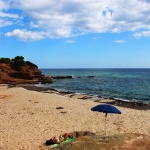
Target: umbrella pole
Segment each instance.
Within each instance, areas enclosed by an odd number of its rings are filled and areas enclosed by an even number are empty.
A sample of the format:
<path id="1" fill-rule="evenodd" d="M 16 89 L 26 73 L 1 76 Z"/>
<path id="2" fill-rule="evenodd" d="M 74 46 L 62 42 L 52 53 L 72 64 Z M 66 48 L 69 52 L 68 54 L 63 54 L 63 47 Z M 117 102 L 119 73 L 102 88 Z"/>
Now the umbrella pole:
<path id="1" fill-rule="evenodd" d="M 105 136 L 106 134 L 106 115 L 105 117 Z"/>

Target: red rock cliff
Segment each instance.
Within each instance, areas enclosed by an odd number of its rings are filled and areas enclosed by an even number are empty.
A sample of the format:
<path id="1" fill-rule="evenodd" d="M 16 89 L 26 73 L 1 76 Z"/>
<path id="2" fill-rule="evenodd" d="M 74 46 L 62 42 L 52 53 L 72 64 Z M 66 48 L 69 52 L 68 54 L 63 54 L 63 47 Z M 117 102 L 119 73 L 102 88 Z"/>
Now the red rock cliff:
<path id="1" fill-rule="evenodd" d="M 6 63 L 2 61 L 0 61 L 0 84 L 17 84 L 32 83 L 32 84 L 40 82 L 43 83 L 52 83 L 52 79 L 49 77 L 44 76 L 38 68 L 37 66 L 28 61 L 27 62 L 23 62 L 25 63 L 18 68 L 18 66 L 17 64 L 15 68 L 11 63 Z M 19 57 L 18 55 L 17 57 Z"/>

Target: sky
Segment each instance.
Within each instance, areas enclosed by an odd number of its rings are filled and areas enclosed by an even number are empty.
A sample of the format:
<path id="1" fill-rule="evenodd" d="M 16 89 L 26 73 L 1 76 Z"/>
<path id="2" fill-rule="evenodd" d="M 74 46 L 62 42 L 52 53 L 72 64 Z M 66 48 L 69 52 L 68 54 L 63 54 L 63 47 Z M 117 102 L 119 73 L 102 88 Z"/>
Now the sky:
<path id="1" fill-rule="evenodd" d="M 17 56 L 23 56 L 25 61 L 30 61 L 35 64 L 40 68 L 150 68 L 150 0 L 71 0 L 0 0 L 0 58 L 13 58 Z"/>

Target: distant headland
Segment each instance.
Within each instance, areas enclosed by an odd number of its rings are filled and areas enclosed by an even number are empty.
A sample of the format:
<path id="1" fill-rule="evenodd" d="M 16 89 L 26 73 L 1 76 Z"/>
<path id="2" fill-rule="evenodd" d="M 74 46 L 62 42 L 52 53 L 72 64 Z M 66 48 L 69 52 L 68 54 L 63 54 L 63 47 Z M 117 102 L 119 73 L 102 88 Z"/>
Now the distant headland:
<path id="1" fill-rule="evenodd" d="M 53 82 L 51 77 L 43 75 L 41 71 L 37 68 L 39 67 L 33 63 L 29 61 L 25 61 L 23 56 L 16 56 L 16 57 L 12 59 L 8 58 L 0 58 L 0 84 L 35 84 L 41 82 L 43 84 L 47 83 L 51 83 Z"/>

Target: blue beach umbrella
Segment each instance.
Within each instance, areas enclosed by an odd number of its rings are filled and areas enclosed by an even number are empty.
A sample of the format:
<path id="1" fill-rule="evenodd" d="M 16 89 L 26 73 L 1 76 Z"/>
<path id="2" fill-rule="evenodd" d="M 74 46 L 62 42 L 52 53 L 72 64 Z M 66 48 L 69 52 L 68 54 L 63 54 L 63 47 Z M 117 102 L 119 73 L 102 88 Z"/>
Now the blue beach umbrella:
<path id="1" fill-rule="evenodd" d="M 105 135 L 106 133 L 106 118 L 108 113 L 122 114 L 121 113 L 116 107 L 115 107 L 111 105 L 107 104 L 101 104 L 96 106 L 90 109 L 93 111 L 96 111 L 105 113 Z"/>

